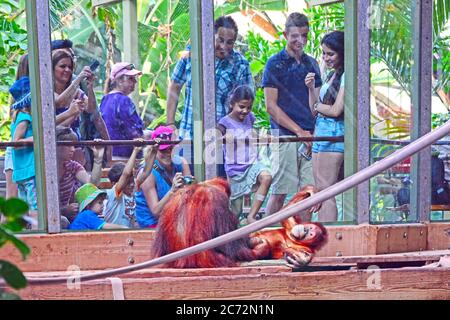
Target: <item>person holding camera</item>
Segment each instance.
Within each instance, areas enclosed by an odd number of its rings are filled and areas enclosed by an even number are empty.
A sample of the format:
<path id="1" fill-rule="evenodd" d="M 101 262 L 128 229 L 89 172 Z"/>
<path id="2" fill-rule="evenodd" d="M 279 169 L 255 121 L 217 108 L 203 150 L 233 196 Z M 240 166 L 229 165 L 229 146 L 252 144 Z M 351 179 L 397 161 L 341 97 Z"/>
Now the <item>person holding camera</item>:
<path id="1" fill-rule="evenodd" d="M 144 180 L 135 194 L 136 208 L 136 219 L 140 227 L 145 228 L 156 228 L 158 220 L 163 208 L 170 200 L 173 194 L 185 185 L 190 184 L 194 182 L 194 178 L 191 173 L 188 163 L 184 158 L 173 155 L 173 145 L 163 144 L 159 144 L 151 174 Z M 151 138 L 153 140 L 159 139 L 162 141 L 172 140 L 174 131 L 171 127 L 163 126 L 159 126 L 153 132 Z M 137 180 L 141 182 L 144 172 L 143 165 L 138 174 Z"/>

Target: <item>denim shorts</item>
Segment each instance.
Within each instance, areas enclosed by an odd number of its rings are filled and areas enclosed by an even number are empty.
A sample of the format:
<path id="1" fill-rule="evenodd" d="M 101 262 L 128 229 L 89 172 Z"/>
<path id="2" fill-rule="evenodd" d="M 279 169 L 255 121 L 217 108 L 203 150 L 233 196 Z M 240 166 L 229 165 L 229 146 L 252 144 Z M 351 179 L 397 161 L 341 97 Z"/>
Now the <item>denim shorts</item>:
<path id="1" fill-rule="evenodd" d="M 13 170 L 12 152 L 12 147 L 7 147 L 6 150 L 4 160 L 4 172 L 2 173 L 6 173 L 6 171 L 11 170 Z"/>
<path id="2" fill-rule="evenodd" d="M 316 120 L 314 136 L 321 137 L 329 137 L 344 136 L 344 121 L 341 119 L 326 117 L 319 115 Z M 318 142 L 314 142 L 313 145 L 312 152 L 316 153 L 321 152 L 335 152 L 344 153 L 344 142 L 338 142 L 320 141 Z"/>

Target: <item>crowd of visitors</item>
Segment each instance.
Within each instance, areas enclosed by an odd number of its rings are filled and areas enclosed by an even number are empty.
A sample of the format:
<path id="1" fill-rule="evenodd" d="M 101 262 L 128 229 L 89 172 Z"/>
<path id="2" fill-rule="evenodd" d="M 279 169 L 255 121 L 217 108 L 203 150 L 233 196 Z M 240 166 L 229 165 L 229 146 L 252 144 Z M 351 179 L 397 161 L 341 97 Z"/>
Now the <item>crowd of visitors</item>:
<path id="1" fill-rule="evenodd" d="M 132 63 L 118 62 L 112 66 L 107 81 L 108 89 L 98 108 L 94 88 L 96 73 L 91 66 L 83 66 L 79 74 L 75 75 L 76 57 L 71 40 L 57 40 L 52 42 L 53 83 L 57 141 L 104 140 L 156 140 L 155 144 L 146 148 L 129 145 L 109 147 L 80 148 L 66 145 L 57 145 L 59 197 L 63 227 L 71 230 L 129 228 L 155 228 L 164 207 L 178 190 L 195 181 L 192 170 L 193 158 L 192 147 L 184 148 L 181 154 L 175 153 L 173 144 L 162 144 L 161 141 L 180 139 L 191 140 L 193 136 L 192 67 L 189 46 L 175 66 L 168 88 L 167 111 L 167 123 L 151 131 L 147 130 L 130 95 L 135 91 L 141 73 Z M 314 185 L 320 190 L 335 183 L 343 160 L 343 144 L 334 142 L 287 142 L 270 144 L 270 158 L 264 159 L 257 146 L 250 142 L 256 135 L 254 128 L 255 116 L 252 112 L 255 95 L 254 83 L 248 61 L 235 48 L 239 28 L 230 16 L 222 16 L 215 21 L 215 95 L 217 128 L 226 140 L 223 149 L 223 165 L 219 166 L 219 174 L 227 178 L 231 189 L 230 209 L 238 216 L 242 216 L 244 196 L 251 196 L 251 206 L 245 218 L 249 224 L 260 218 L 267 197 L 266 215 L 278 212 L 283 206 L 288 194 L 293 194 L 306 185 Z M 270 116 L 271 137 L 289 136 L 293 137 L 336 136 L 343 135 L 344 89 L 344 33 L 336 31 L 325 35 L 322 40 L 323 60 L 329 72 L 322 77 L 317 60 L 304 52 L 309 32 L 308 17 L 299 13 L 291 13 L 287 19 L 283 34 L 287 41 L 286 47 L 271 57 L 266 64 L 262 82 L 267 110 Z M 17 196 L 27 202 L 30 208 L 30 218 L 36 218 L 37 204 L 33 147 L 16 147 L 6 150 L 7 197 Z M 11 137 L 16 142 L 33 140 L 30 85 L 27 55 L 20 60 L 16 81 L 10 90 L 13 100 L 11 107 Z M 317 216 L 319 221 L 335 221 L 337 217 L 336 202 L 330 200 L 324 203 Z M 175 124 L 175 115 L 183 86 L 185 86 L 184 108 L 179 126 Z M 103 171 L 107 173 L 111 188 L 106 190 L 99 189 Z M 301 220 L 310 222 L 312 217 L 310 212 Z"/>

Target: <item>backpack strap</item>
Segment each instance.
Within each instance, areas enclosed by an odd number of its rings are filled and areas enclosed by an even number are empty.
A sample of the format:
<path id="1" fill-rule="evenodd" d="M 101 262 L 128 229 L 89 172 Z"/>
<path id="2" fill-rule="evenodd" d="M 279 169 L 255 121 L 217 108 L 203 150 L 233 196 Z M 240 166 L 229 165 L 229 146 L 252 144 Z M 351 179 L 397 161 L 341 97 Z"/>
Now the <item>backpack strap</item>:
<path id="1" fill-rule="evenodd" d="M 161 169 L 157 164 L 153 164 L 153 169 L 154 169 L 160 173 L 160 174 L 169 186 L 172 187 L 172 182 L 166 173 L 166 172 Z"/>

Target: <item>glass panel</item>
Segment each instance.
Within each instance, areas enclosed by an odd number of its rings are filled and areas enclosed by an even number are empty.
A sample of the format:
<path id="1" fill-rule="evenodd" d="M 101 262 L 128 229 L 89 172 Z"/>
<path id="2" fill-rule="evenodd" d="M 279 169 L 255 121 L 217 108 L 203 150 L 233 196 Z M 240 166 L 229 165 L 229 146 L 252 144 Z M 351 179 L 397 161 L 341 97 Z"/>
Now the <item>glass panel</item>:
<path id="1" fill-rule="evenodd" d="M 318 61 L 323 80 L 326 80 L 328 71 L 322 58 L 322 50 L 321 41 L 325 34 L 334 30 L 343 30 L 344 12 L 344 4 L 340 3 L 327 6 L 315 6 L 308 9 L 305 2 L 299 1 L 259 2 L 248 4 L 240 2 L 233 3 L 223 0 L 215 0 L 215 7 L 216 18 L 227 12 L 235 20 L 239 28 L 239 34 L 235 43 L 234 50 L 243 54 L 249 63 L 256 90 L 256 97 L 253 103 L 252 111 L 256 119 L 253 127 L 260 136 L 269 133 L 275 134 L 271 129 L 271 122 L 277 122 L 270 119 L 267 109 L 263 85 L 263 76 L 269 59 L 277 54 L 287 46 L 287 38 L 281 34 L 285 29 L 286 20 L 290 13 L 295 12 L 303 13 L 308 17 L 310 26 L 307 43 L 303 51 Z M 276 168 L 273 149 L 266 146 L 260 146 L 259 151 L 274 177 Z M 281 185 L 274 179 L 261 209 L 264 213 L 267 208 L 272 212 L 278 211 L 282 202 L 277 205 L 275 199 L 269 200 L 275 184 Z M 337 196 L 337 207 L 331 202 L 331 207 L 335 207 L 336 212 L 333 216 L 332 221 L 343 221 L 342 196 Z M 303 159 L 300 144 L 299 143 L 287 153 L 296 155 L 288 167 L 293 167 L 296 175 L 298 170 L 295 158 L 298 151 L 298 159 Z M 255 201 L 253 197 L 244 201 L 244 208 L 240 218 L 245 222 L 246 215 L 250 210 Z M 296 192 L 297 185 L 289 190 L 284 202 L 288 202 Z M 343 175 L 338 175 L 341 166 L 329 163 L 325 165 L 336 165 L 335 175 L 340 179 Z M 330 219 L 313 214 L 313 220 Z M 284 178 L 285 183 L 290 179 L 294 179 L 294 175 Z M 216 69 L 216 77 L 220 70 Z M 281 135 L 289 135 L 283 131 Z M 280 98 L 280 89 L 277 89 Z M 283 171 L 289 171 L 286 167 Z M 267 207 L 268 202 L 272 204 Z M 292 77 L 292 81 L 297 81 Z"/>
<path id="2" fill-rule="evenodd" d="M 450 45 L 450 26 L 447 18 L 450 8 L 445 5 L 449 2 L 435 1 L 433 9 L 433 24 L 434 28 L 433 47 L 433 81 L 432 86 L 434 89 L 432 93 L 432 122 L 431 124 L 433 129 L 443 124 L 450 119 L 449 115 L 450 105 L 450 53 L 448 49 Z M 430 220 L 435 221 L 450 220 L 450 191 L 448 185 L 450 181 L 450 136 L 447 136 L 432 147 L 432 157 L 431 172 L 432 176 L 431 189 L 431 197 L 432 209 L 430 215 Z"/>
<path id="3" fill-rule="evenodd" d="M 411 1 L 400 1 L 372 0 L 371 5 L 371 68 L 371 163 L 384 158 L 401 147 L 401 141 L 410 140 L 411 128 L 411 62 L 413 58 L 411 11 Z M 370 180 L 370 218 L 372 223 L 406 222 L 412 219 L 409 208 L 410 198 L 410 158 Z"/>
<path id="4" fill-rule="evenodd" d="M 91 140 L 97 138 L 117 140 L 130 140 L 142 137 L 150 140 L 151 130 L 167 122 L 166 107 L 168 96 L 168 81 L 178 59 L 185 54 L 189 38 L 189 1 L 167 0 L 169 1 L 137 1 L 136 8 L 132 7 L 132 1 L 123 4 L 115 2 L 92 9 L 87 6 L 87 2 L 67 3 L 63 20 L 53 25 L 52 39 L 70 39 L 74 45 L 68 53 L 77 57 L 73 71 L 72 82 L 77 81 L 77 76 L 84 74 L 83 67 L 99 65 L 94 72 L 95 77 L 93 89 L 99 114 L 82 112 L 76 117 L 60 124 L 70 124 L 80 140 Z M 88 196 L 94 193 L 86 189 L 87 194 L 75 194 L 75 190 L 92 177 L 97 169 L 94 153 L 87 148 L 78 148 L 68 160 L 62 155 L 72 154 L 65 151 L 58 152 L 60 164 L 69 180 L 75 181 L 75 186 L 66 192 L 61 188 L 60 194 L 63 214 L 68 217 L 69 223 L 79 216 L 77 208 L 90 208 L 93 203 Z M 135 200 L 132 180 L 128 179 L 124 183 L 121 196 L 115 196 L 113 190 L 108 191 L 108 197 L 115 201 L 105 201 L 103 217 L 107 224 L 115 224 L 116 226 L 104 225 L 102 229 L 115 228 L 119 225 L 130 227 L 148 227 L 148 221 L 140 221 L 134 213 L 141 207 L 148 207 L 144 194 L 139 193 L 139 201 Z M 100 174 L 99 188 L 106 191 L 118 183 L 126 163 L 133 158 L 133 147 L 115 146 L 112 152 L 112 160 L 105 156 L 102 164 L 103 168 Z M 142 159 L 145 153 L 141 151 L 137 155 L 134 165 L 134 177 L 141 176 L 144 165 Z M 88 82 L 82 79 L 80 88 L 77 88 L 79 95 L 89 96 Z M 81 179 L 79 173 L 75 177 L 68 172 L 78 167 L 83 173 L 85 169 L 87 176 Z M 68 82 L 58 90 L 59 95 L 70 86 Z M 179 96 L 178 103 L 182 105 L 184 100 L 184 93 Z M 60 82 L 59 74 L 55 71 L 55 82 Z M 57 140 L 72 138 L 67 135 L 62 135 Z M 62 107 L 64 112 L 71 105 L 66 103 Z M 138 39 L 133 50 L 133 35 Z M 176 117 L 177 125 L 181 114 L 179 110 Z M 137 13 L 137 23 L 132 17 L 133 13 Z M 81 99 L 75 94 L 74 100 Z M 171 139 L 167 135 L 161 139 Z"/>
<path id="5" fill-rule="evenodd" d="M 33 135 L 32 131 L 31 104 L 31 93 L 29 77 L 28 58 L 26 54 L 27 44 L 27 38 L 26 15 L 23 2 L 7 2 L 0 7 L 1 32 L 0 67 L 0 85 L 3 89 L 0 94 L 0 141 L 5 142 L 9 141 L 20 142 L 29 140 Z M 24 232 L 43 230 L 45 221 L 38 221 L 37 195 L 39 191 L 36 184 L 33 146 L 18 146 L 5 149 L 0 148 L 0 197 L 11 198 L 17 197 L 26 202 L 29 208 L 28 212 L 25 216 L 27 223 Z M 6 222 L 12 222 L 11 215 Z M 4 206 L 6 211 L 9 206 Z M 14 227 L 12 231 L 18 231 Z"/>

